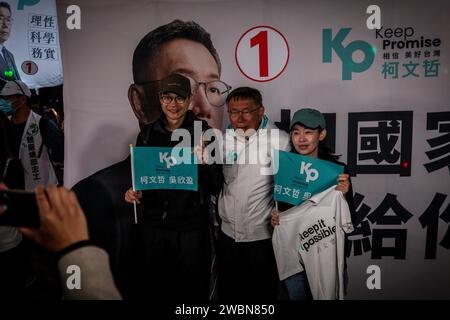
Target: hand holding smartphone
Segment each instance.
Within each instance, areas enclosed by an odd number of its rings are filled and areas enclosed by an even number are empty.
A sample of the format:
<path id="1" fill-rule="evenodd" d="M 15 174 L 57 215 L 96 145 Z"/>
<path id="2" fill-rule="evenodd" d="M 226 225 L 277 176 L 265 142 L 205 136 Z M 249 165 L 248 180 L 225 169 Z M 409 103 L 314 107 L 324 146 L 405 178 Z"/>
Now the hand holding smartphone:
<path id="1" fill-rule="evenodd" d="M 0 190 L 0 206 L 3 212 L 0 216 L 0 225 L 5 226 L 28 227 L 36 228 L 40 226 L 40 221 L 39 210 L 37 205 L 35 193 L 30 191 L 16 190 Z"/>

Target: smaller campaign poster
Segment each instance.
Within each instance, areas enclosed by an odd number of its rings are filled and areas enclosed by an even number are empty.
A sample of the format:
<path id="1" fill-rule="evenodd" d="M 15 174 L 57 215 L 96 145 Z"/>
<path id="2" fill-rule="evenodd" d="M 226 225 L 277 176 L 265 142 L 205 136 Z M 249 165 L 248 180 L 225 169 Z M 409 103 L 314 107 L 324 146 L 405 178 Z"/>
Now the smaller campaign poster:
<path id="1" fill-rule="evenodd" d="M 134 190 L 171 189 L 178 190 L 187 190 L 198 191 L 198 176 L 197 161 L 192 151 L 192 148 L 148 147 L 131 147 L 132 177 L 133 178 Z"/>
<path id="2" fill-rule="evenodd" d="M 344 172 L 344 167 L 340 165 L 327 161 L 280 150 L 275 150 L 278 154 L 273 161 L 278 161 L 278 170 L 274 177 L 274 200 L 289 203 L 293 205 L 298 205 L 309 199 L 312 196 L 323 191 L 336 184 L 338 176 Z"/>

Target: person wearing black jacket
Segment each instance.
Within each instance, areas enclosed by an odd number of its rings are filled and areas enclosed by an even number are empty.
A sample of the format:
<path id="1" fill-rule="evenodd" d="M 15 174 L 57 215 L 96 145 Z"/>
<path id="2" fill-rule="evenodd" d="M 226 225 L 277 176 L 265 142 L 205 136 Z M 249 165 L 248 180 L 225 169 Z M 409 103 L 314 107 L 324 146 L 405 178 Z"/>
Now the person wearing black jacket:
<path id="1" fill-rule="evenodd" d="M 0 299 L 8 298 L 9 299 L 25 298 L 27 277 L 31 274 L 31 264 L 29 258 L 30 254 L 21 234 L 17 228 L 9 226 L 0 226 Z M 11 125 L 6 115 L 0 110 L 0 189 L 6 189 L 4 183 L 14 188 L 23 188 L 23 169 L 19 159 L 15 158 L 12 151 L 14 143 L 13 142 Z"/>
<path id="2" fill-rule="evenodd" d="M 172 74 L 161 82 L 160 101 L 163 114 L 156 122 L 144 126 L 141 132 L 142 146 L 161 147 L 174 147 L 180 142 L 171 140 L 173 132 L 179 129 L 184 129 L 189 132 L 191 139 L 191 144 L 201 163 L 198 167 L 198 191 L 178 190 L 148 190 L 141 192 L 130 189 L 125 193 L 125 200 L 130 203 L 136 201 L 143 206 L 143 216 L 139 225 L 139 243 L 142 256 L 141 267 L 142 282 L 143 288 L 142 293 L 156 300 L 189 300 L 196 301 L 208 299 L 210 274 L 211 244 L 209 227 L 208 201 L 209 197 L 219 193 L 223 183 L 221 166 L 217 164 L 205 164 L 203 144 L 192 138 L 203 134 L 194 134 L 195 121 L 200 121 L 202 133 L 209 129 L 207 122 L 197 118 L 189 108 L 191 93 L 190 80 L 181 74 Z"/>
<path id="3" fill-rule="evenodd" d="M 221 80 L 221 65 L 220 58 L 209 33 L 195 22 L 175 20 L 149 31 L 139 42 L 133 52 L 132 67 L 133 82 L 128 88 L 128 100 L 141 129 L 144 125 L 156 121 L 161 113 L 158 93 L 160 80 L 179 70 L 195 79 L 197 89 L 191 98 L 191 108 L 199 118 L 207 120 L 212 127 L 221 129 L 223 108 L 228 90 L 224 90 L 218 102 L 213 100 L 209 88 L 218 81 L 224 84 Z M 123 196 L 129 187 L 132 178 L 130 156 L 122 161 L 109 165 L 76 183 L 73 188 L 86 215 L 92 242 L 107 251 L 115 281 L 124 299 L 128 300 L 138 298 L 139 294 L 135 288 L 136 281 L 133 280 L 136 268 L 135 252 L 137 247 L 137 236 L 133 207 L 123 201 Z M 136 140 L 136 146 L 141 144 L 140 133 Z M 211 292 L 215 288 L 212 284 Z"/>

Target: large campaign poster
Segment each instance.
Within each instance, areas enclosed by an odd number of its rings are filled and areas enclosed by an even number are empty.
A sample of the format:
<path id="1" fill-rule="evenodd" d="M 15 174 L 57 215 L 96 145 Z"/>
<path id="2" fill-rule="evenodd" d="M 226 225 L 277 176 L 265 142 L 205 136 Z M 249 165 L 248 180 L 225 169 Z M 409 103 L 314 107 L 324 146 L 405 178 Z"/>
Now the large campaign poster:
<path id="1" fill-rule="evenodd" d="M 450 137 L 450 81 L 449 77 L 450 41 L 450 2 L 443 0 L 424 1 L 377 0 L 381 22 L 381 29 L 369 29 L 367 8 L 375 3 L 368 1 L 293 1 L 258 0 L 248 1 L 188 1 L 58 0 L 58 18 L 60 26 L 61 55 L 65 73 L 64 95 L 66 122 L 65 182 L 68 187 L 95 172 L 125 158 L 129 153 L 128 144 L 135 144 L 139 126 L 128 99 L 128 87 L 133 83 L 132 64 L 133 52 L 142 37 L 152 30 L 176 19 L 196 22 L 209 32 L 220 59 L 220 79 L 233 87 L 250 86 L 261 90 L 267 116 L 281 128 L 287 129 L 293 113 L 302 106 L 316 108 L 326 114 L 329 144 L 350 167 L 358 217 L 347 252 L 349 276 L 348 299 L 419 299 L 450 298 Z M 80 29 L 68 29 L 66 23 L 70 16 L 66 10 L 69 5 L 79 5 L 81 16 Z M 226 107 L 215 109 L 215 126 L 224 129 L 229 122 Z"/>
<path id="2" fill-rule="evenodd" d="M 57 86 L 63 84 L 63 74 L 60 50 L 58 21 L 55 0 L 9 0 L 1 2 L 0 7 L 0 77 L 5 80 L 22 80 L 32 89 Z"/>

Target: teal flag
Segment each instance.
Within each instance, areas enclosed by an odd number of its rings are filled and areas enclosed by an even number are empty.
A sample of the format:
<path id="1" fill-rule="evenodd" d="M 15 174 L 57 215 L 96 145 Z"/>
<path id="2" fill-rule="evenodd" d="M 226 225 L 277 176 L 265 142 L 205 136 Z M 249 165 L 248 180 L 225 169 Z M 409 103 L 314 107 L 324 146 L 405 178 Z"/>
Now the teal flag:
<path id="1" fill-rule="evenodd" d="M 135 190 L 168 189 L 189 190 L 198 191 L 198 178 L 197 159 L 192 152 L 192 148 L 147 147 L 131 147 L 132 175 Z"/>
<path id="2" fill-rule="evenodd" d="M 274 200 L 281 201 L 296 205 L 300 204 L 314 195 L 323 191 L 336 184 L 338 175 L 344 173 L 344 167 L 340 165 L 327 161 L 280 150 L 275 150 L 278 154 L 274 160 L 276 162 L 275 166 L 278 170 L 274 177 Z"/>

